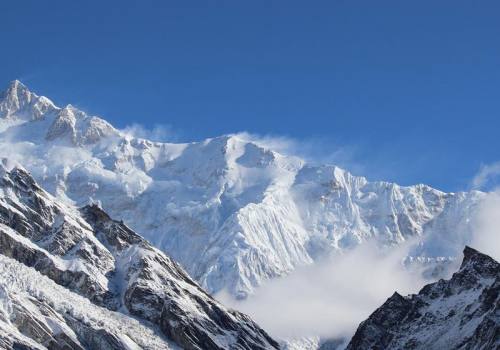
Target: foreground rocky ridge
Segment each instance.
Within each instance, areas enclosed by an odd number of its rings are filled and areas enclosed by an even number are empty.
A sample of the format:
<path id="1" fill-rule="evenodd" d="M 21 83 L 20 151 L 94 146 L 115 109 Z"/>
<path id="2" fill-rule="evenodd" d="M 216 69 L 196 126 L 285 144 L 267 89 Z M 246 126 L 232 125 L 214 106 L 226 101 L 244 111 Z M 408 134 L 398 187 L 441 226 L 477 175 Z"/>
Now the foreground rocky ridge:
<path id="1" fill-rule="evenodd" d="M 0 285 L 4 309 L 2 327 L 7 335 L 0 333 L 5 348 L 16 348 L 13 344 L 35 344 L 51 348 L 127 349 L 127 342 L 141 348 L 156 348 L 144 345 L 145 340 L 139 338 L 147 333 L 160 344 L 157 348 L 167 348 L 163 335 L 181 347 L 187 349 L 276 349 L 279 345 L 245 315 L 225 308 L 207 294 L 174 262 L 121 222 L 113 220 L 96 205 L 87 206 L 79 210 L 59 202 L 39 186 L 25 169 L 11 166 L 5 159 L 0 166 L 0 264 Z M 111 327 L 107 330 L 97 324 L 75 320 L 72 316 L 60 311 L 72 299 L 81 304 L 83 299 L 74 292 L 87 298 L 93 303 L 83 318 L 105 313 L 111 318 L 122 318 L 126 324 L 133 321 L 128 314 L 143 321 L 143 329 L 131 338 L 120 338 L 122 330 Z M 32 274 L 38 281 L 36 270 L 59 285 L 55 287 L 44 280 L 43 285 L 49 290 L 22 280 L 21 275 Z M 50 295 L 53 289 L 62 294 L 61 299 L 39 297 L 40 293 Z M 21 280 L 17 289 L 4 281 Z"/>
<path id="2" fill-rule="evenodd" d="M 391 297 L 365 321 L 361 324 L 347 347 L 348 350 L 378 349 L 480 349 L 500 349 L 500 264 L 493 259 L 467 246 L 464 251 L 464 257 L 459 271 L 454 274 L 450 280 L 442 280 L 425 286 L 418 294 L 404 297 L 396 293 Z"/>
<path id="3" fill-rule="evenodd" d="M 96 201 L 113 217 L 120 219 L 178 262 L 211 294 L 225 289 L 236 298 L 244 298 L 266 280 L 288 274 L 298 266 L 311 263 L 325 256 L 354 246 L 373 238 L 385 245 L 394 245 L 417 236 L 430 237 L 413 255 L 429 257 L 453 257 L 458 253 L 452 248 L 464 245 L 471 233 L 469 220 L 483 195 L 479 192 L 445 193 L 423 185 L 405 187 L 385 182 L 372 182 L 331 165 L 312 165 L 297 157 L 278 153 L 258 139 L 241 135 L 223 136 L 199 142 L 180 144 L 154 142 L 139 138 L 114 128 L 102 118 L 91 116 L 72 106 L 58 107 L 48 99 L 35 94 L 15 80 L 0 97 L 0 155 L 17 157 L 30 171 L 41 185 L 58 198 L 81 206 Z M 108 298 L 98 290 L 96 297 Z"/>

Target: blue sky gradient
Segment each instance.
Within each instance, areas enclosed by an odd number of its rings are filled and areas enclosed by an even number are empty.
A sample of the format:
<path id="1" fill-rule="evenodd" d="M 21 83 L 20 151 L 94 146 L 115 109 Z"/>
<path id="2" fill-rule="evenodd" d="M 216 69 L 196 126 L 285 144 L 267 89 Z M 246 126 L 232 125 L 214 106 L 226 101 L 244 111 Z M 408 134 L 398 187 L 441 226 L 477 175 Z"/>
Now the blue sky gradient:
<path id="1" fill-rule="evenodd" d="M 181 142 L 241 131 L 264 135 L 279 135 L 297 140 L 321 158 L 331 159 L 367 178 L 396 181 L 402 184 L 425 183 L 447 191 L 467 190 L 480 166 L 500 160 L 500 1 L 415 1 L 132 1 L 110 2 L 100 1 L 70 2 L 12 1 L 0 3 L 1 22 L 0 84 L 7 85 L 10 80 L 19 79 L 35 91 L 52 98 L 59 106 L 70 102 L 91 113 L 101 115 L 119 128 L 138 122 L 148 128 L 166 124 L 174 130 L 167 137 Z"/>

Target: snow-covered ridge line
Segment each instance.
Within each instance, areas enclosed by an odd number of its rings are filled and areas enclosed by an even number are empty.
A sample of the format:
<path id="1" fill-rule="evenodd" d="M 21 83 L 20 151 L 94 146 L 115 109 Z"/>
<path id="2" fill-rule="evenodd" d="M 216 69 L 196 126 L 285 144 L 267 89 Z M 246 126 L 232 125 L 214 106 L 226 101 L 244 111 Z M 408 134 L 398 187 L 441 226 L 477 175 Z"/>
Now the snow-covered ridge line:
<path id="1" fill-rule="evenodd" d="M 29 320 L 41 318 L 48 307 L 55 314 L 59 313 L 60 306 L 71 300 L 72 291 L 88 298 L 95 305 L 89 311 L 98 310 L 102 307 L 136 317 L 161 341 L 163 334 L 182 348 L 196 350 L 201 349 L 220 350 L 229 348 L 242 350 L 247 349 L 278 349 L 278 344 L 247 316 L 225 308 L 199 287 L 180 266 L 121 222 L 113 220 L 96 205 L 87 206 L 79 210 L 60 202 L 41 188 L 24 168 L 4 166 L 2 161 L 0 168 L 0 256 L 9 257 L 44 275 L 65 288 L 69 299 L 43 299 L 41 303 L 17 298 L 4 293 L 7 303 L 18 302 L 23 310 L 27 307 L 32 313 L 7 309 L 5 318 L 15 323 L 15 331 L 44 346 L 52 342 L 60 348 L 71 339 L 70 348 L 114 349 L 165 348 L 140 345 L 148 341 L 121 338 L 122 329 L 113 329 L 103 335 L 94 324 L 84 326 L 69 316 L 55 316 L 61 327 L 67 329 L 64 339 L 53 339 L 55 335 L 48 331 L 46 337 L 35 336 L 28 330 L 40 324 Z M 1 268 L 0 279 L 18 279 L 17 271 Z M 2 337 L 0 332 L 0 342 L 6 340 L 9 348 L 14 347 L 14 338 Z M 51 285 L 41 284 L 39 292 L 52 293 Z M 18 288 L 24 293 L 24 285 Z M 26 322 L 21 322 L 22 317 L 26 317 Z"/>
<path id="2" fill-rule="evenodd" d="M 177 144 L 153 142 L 122 133 L 100 118 L 91 117 L 71 106 L 59 108 L 45 98 L 40 98 L 18 82 L 14 82 L 0 100 L 0 156 L 16 157 L 50 193 L 65 201 L 79 205 L 98 202 L 112 216 L 123 221 L 177 261 L 210 293 L 226 290 L 237 298 L 244 298 L 267 279 L 285 275 L 301 265 L 309 264 L 327 255 L 350 248 L 373 238 L 389 247 L 415 237 L 422 237 L 424 241 L 413 255 L 430 258 L 455 256 L 460 253 L 455 248 L 464 245 L 471 235 L 470 219 L 484 194 L 478 192 L 444 193 L 424 185 L 402 187 L 396 184 L 384 182 L 371 182 L 332 165 L 313 166 L 298 157 L 282 155 L 256 142 L 233 134 L 187 144 Z"/>

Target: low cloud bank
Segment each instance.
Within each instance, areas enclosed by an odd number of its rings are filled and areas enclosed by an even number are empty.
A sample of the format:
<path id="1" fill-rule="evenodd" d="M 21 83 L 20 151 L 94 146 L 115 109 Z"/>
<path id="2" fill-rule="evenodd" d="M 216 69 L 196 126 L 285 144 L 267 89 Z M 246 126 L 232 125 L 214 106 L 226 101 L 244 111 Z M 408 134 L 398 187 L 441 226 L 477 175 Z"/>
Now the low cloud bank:
<path id="1" fill-rule="evenodd" d="M 408 268 L 403 267 L 403 261 L 408 252 L 409 244 L 389 250 L 378 249 L 375 244 L 366 243 L 344 254 L 316 264 L 298 269 L 288 276 L 270 281 L 257 290 L 256 294 L 243 301 L 236 301 L 223 292 L 217 296 L 223 303 L 250 315 L 275 337 L 292 338 L 312 336 L 319 336 L 327 338 L 338 338 L 350 336 L 361 321 L 366 318 L 396 290 L 402 294 L 413 293 L 426 283 L 418 267 Z"/>

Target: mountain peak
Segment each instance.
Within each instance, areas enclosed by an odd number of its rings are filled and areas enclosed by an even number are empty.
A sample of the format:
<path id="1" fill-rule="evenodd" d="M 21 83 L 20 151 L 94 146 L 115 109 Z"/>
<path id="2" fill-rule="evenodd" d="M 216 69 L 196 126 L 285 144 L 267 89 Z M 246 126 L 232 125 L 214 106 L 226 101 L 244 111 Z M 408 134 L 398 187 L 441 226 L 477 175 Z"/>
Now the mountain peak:
<path id="1" fill-rule="evenodd" d="M 493 258 L 474 249 L 466 245 L 463 252 L 463 259 L 462 263 L 460 267 L 460 271 L 472 269 L 479 274 L 485 276 L 495 275 L 498 271 L 498 263 Z"/>
<path id="2" fill-rule="evenodd" d="M 20 80 L 16 79 L 9 83 L 9 88 L 7 89 L 19 89 L 17 88 L 27 89 L 27 88 Z"/>
<path id="3" fill-rule="evenodd" d="M 8 86 L 6 90 L 5 89 L 5 94 L 8 94 L 14 92 L 21 87 L 24 88 L 25 88 L 25 85 L 20 82 L 20 81 L 16 79 L 16 80 L 11 81 Z"/>
<path id="4" fill-rule="evenodd" d="M 30 118 L 38 119 L 43 117 L 43 115 L 49 111 L 56 109 L 55 105 L 48 99 L 42 96 L 41 97 L 32 92 L 22 83 L 18 80 L 15 80 L 10 83 L 5 91 L 0 94 L 0 118 L 8 118 L 12 116 L 22 117 L 23 119 Z"/>
<path id="5" fill-rule="evenodd" d="M 7 87 L 1 94 L 2 96 L 11 94 L 15 93 L 20 89 L 27 89 L 27 87 L 20 81 L 16 79 L 10 82 Z"/>
<path id="6" fill-rule="evenodd" d="M 464 257 L 463 262 L 462 264 L 469 260 L 475 259 L 479 256 L 484 255 L 475 249 L 469 246 L 465 246 L 463 252 Z"/>
<path id="7" fill-rule="evenodd" d="M 1 101 L 2 105 L 7 105 L 10 107 L 18 108 L 25 102 L 29 103 L 31 101 L 31 97 L 32 93 L 27 89 L 27 87 L 18 80 L 14 80 L 9 84 L 7 88 L 0 96 Z"/>

